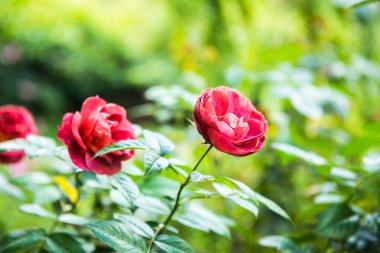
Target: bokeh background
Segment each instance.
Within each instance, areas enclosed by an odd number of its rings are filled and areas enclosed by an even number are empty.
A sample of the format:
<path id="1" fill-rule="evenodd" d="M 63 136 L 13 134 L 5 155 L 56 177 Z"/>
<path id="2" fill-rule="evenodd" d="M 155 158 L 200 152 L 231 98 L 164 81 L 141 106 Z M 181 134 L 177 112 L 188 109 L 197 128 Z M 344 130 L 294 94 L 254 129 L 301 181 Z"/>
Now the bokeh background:
<path id="1" fill-rule="evenodd" d="M 144 127 L 161 131 L 169 136 L 177 145 L 177 156 L 192 162 L 201 155 L 201 139 L 187 119 L 191 118 L 193 102 L 206 87 L 226 85 L 237 89 L 248 97 L 266 116 L 270 125 L 266 148 L 257 154 L 239 159 L 213 151 L 201 171 L 236 178 L 279 203 L 294 218 L 294 225 L 263 209 L 257 220 L 249 213 L 228 203 L 211 200 L 205 204 L 213 207 L 220 213 L 233 218 L 236 222 L 231 240 L 213 234 L 182 228 L 182 235 L 199 252 L 275 252 L 259 245 L 259 238 L 273 234 L 287 236 L 303 247 L 321 249 L 332 240 L 315 232 L 320 212 L 354 194 L 350 203 L 373 215 L 380 211 L 379 195 L 380 131 L 380 4 L 376 2 L 352 8 L 356 1 L 340 0 L 258 0 L 159 0 L 155 1 L 97 0 L 1 0 L 0 8 L 0 104 L 20 104 L 30 109 L 36 116 L 41 134 L 54 137 L 64 112 L 79 110 L 82 101 L 89 96 L 97 95 L 126 107 L 131 121 Z M 8 209 L 17 208 L 17 204 L 7 197 L 0 197 L 0 232 L 27 226 L 44 225 L 44 221 L 37 219 L 30 223 L 30 217 Z M 374 238 L 366 247 L 377 247 L 378 239 Z M 362 179 L 363 170 L 373 174 Z M 10 211 L 14 219 L 4 219 Z M 293 146 L 302 149 L 289 153 Z M 345 169 L 338 173 L 332 168 Z M 355 178 L 348 176 L 348 172 L 354 173 Z M 278 142 L 292 146 L 280 146 Z"/>

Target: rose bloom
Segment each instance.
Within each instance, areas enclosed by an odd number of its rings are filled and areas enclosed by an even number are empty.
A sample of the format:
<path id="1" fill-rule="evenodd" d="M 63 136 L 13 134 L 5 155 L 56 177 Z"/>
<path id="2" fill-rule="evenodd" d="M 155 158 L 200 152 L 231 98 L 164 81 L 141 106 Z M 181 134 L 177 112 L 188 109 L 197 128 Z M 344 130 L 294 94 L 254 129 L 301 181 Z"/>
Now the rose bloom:
<path id="1" fill-rule="evenodd" d="M 265 138 L 265 133 L 267 130 L 267 123 L 263 115 L 257 111 L 250 101 L 235 90 L 227 87 L 221 87 L 206 89 L 198 99 L 194 109 L 193 119 L 196 125 L 198 132 L 202 135 L 206 142 L 212 145 L 217 149 L 226 153 L 237 156 L 244 156 L 258 151 L 263 145 Z"/>
<path id="2" fill-rule="evenodd" d="M 135 139 L 134 130 L 131 123 L 126 119 L 126 110 L 122 107 L 113 103 L 108 103 L 97 96 L 85 99 L 80 112 L 70 113 L 66 113 L 63 118 L 62 124 L 58 129 L 58 137 L 63 143 L 67 145 L 69 154 L 74 164 L 80 168 L 87 171 L 91 171 L 98 174 L 113 175 L 121 170 L 121 162 L 130 159 L 134 154 L 134 150 L 126 150 L 109 153 L 93 159 L 94 154 L 102 148 L 118 141 L 129 139 Z"/>
<path id="3" fill-rule="evenodd" d="M 2 142 L 18 138 L 25 138 L 29 134 L 36 134 L 37 130 L 35 122 L 31 113 L 25 108 L 20 106 L 12 105 L 5 105 L 0 107 L 0 142 Z M 8 151 L 0 153 L 0 163 L 15 163 L 21 160 L 24 155 L 24 151 Z"/>

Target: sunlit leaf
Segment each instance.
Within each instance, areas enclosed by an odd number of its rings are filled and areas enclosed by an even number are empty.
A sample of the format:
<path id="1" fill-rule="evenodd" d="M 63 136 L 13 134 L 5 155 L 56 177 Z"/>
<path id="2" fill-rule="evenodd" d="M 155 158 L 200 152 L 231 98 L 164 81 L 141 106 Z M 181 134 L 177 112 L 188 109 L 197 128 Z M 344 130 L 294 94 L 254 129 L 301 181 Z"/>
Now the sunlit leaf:
<path id="1" fill-rule="evenodd" d="M 74 214 L 66 213 L 68 214 L 63 214 L 58 217 L 58 220 L 61 222 L 74 225 L 81 226 L 91 222 L 92 221 L 88 219 Z"/>
<path id="2" fill-rule="evenodd" d="M 174 149 L 174 145 L 168 138 L 161 134 L 153 132 L 148 130 L 144 130 L 143 133 L 144 137 L 151 148 L 157 152 L 160 156 L 164 156 L 172 153 Z"/>
<path id="3" fill-rule="evenodd" d="M 208 175 L 204 175 L 196 171 L 194 171 L 190 174 L 191 180 L 192 182 L 197 183 L 203 182 L 207 182 L 213 179 L 213 177 Z"/>
<path id="4" fill-rule="evenodd" d="M 267 236 L 260 239 L 259 243 L 261 246 L 275 248 L 278 250 L 283 253 L 306 253 L 306 251 L 304 251 L 300 248 L 293 242 L 289 239 L 285 237 L 279 236 Z"/>
<path id="5" fill-rule="evenodd" d="M 24 204 L 19 207 L 19 210 L 25 213 L 26 213 L 42 217 L 46 218 L 55 219 L 57 218 L 55 214 L 49 212 L 38 204 Z"/>
<path id="6" fill-rule="evenodd" d="M 224 197 L 231 200 L 235 203 L 242 207 L 251 212 L 257 217 L 259 211 L 255 202 L 254 202 L 248 197 L 247 197 L 239 191 L 235 189 L 230 188 L 230 187 L 223 184 L 214 182 L 213 185 L 217 192 Z"/>
<path id="7" fill-rule="evenodd" d="M 138 186 L 134 183 L 132 179 L 125 174 L 121 173 L 119 173 L 109 178 L 111 182 L 111 183 L 124 197 L 128 203 L 130 207 L 132 206 L 136 198 L 139 196 L 140 192 Z"/>
<path id="8" fill-rule="evenodd" d="M 156 246 L 163 250 L 164 252 L 169 253 L 190 253 L 194 252 L 190 245 L 182 239 L 178 237 L 169 235 L 161 235 L 157 237 L 157 238 L 154 242 Z"/>
<path id="9" fill-rule="evenodd" d="M 291 220 L 291 218 L 289 216 L 278 204 L 271 200 L 257 193 L 256 192 L 258 200 L 263 204 L 269 209 L 275 213 L 289 220 Z"/>
<path id="10" fill-rule="evenodd" d="M 170 210 L 168 206 L 159 199 L 154 197 L 146 196 L 140 196 L 140 197 L 136 199 L 135 204 L 137 207 L 146 211 L 153 213 L 166 215 L 169 214 Z"/>
<path id="11" fill-rule="evenodd" d="M 163 170 L 168 168 L 169 166 L 169 161 L 165 158 L 162 157 L 157 153 L 153 150 L 148 150 L 146 151 L 145 151 L 142 158 L 146 176 L 147 175 L 154 175 L 159 173 Z"/>
<path id="12" fill-rule="evenodd" d="M 327 164 L 327 160 L 324 158 L 320 156 L 315 153 L 306 151 L 304 150 L 289 144 L 285 143 L 283 143 L 275 142 L 271 144 L 272 148 L 276 149 L 288 155 L 294 156 L 306 161 L 315 165 L 323 165 Z"/>
<path id="13" fill-rule="evenodd" d="M 9 182 L 5 176 L 3 176 L 0 172 L 0 193 L 3 193 L 17 198 L 20 199 L 24 198 L 24 195 L 22 191 L 17 187 Z"/>
<path id="14" fill-rule="evenodd" d="M 94 156 L 94 158 L 113 152 L 125 150 L 130 149 L 139 149 L 143 150 L 147 148 L 146 144 L 138 140 L 125 140 L 117 142 L 116 142 L 105 147 L 98 151 Z"/>
<path id="15" fill-rule="evenodd" d="M 28 157 L 32 158 L 45 155 L 53 155 L 54 149 L 55 151 L 56 146 L 55 142 L 50 138 L 42 136 L 34 135 L 29 134 L 25 139 L 16 139 L 0 143 L 0 152 L 8 151 L 23 150 L 28 156 Z"/>
<path id="16" fill-rule="evenodd" d="M 230 232 L 228 226 L 232 224 L 226 224 L 224 217 L 215 214 L 210 211 L 196 202 L 190 203 L 190 205 L 183 209 L 181 213 L 175 215 L 174 218 L 175 220 L 183 225 L 196 229 L 206 232 L 213 232 L 224 236 L 230 239 Z"/>
<path id="17" fill-rule="evenodd" d="M 101 241 L 119 252 L 124 253 L 146 253 L 146 246 L 144 240 L 139 236 L 132 231 L 127 228 L 124 224 L 114 221 L 102 221 L 95 223 L 87 224 L 87 227 L 89 227 L 95 236 Z"/>
<path id="18" fill-rule="evenodd" d="M 151 227 L 141 220 L 133 216 L 129 215 L 114 214 L 114 218 L 120 222 L 126 225 L 129 229 L 133 231 L 137 234 L 144 237 L 151 238 L 155 235 Z"/>

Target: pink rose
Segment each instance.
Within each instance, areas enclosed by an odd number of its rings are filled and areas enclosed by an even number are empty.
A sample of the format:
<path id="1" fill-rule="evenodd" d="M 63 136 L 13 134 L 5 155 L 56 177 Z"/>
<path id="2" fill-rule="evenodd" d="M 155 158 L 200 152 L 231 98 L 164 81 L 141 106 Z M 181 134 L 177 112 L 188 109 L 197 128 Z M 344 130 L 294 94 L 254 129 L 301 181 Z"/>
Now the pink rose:
<path id="1" fill-rule="evenodd" d="M 250 101 L 235 90 L 227 87 L 218 87 L 214 89 L 210 88 L 204 91 L 197 101 L 194 110 L 193 119 L 196 125 L 198 132 L 202 135 L 206 142 L 212 145 L 217 149 L 226 153 L 237 156 L 244 156 L 258 151 L 263 145 L 265 138 L 265 133 L 267 130 L 267 123 L 263 115 L 257 111 Z"/>
<path id="2" fill-rule="evenodd" d="M 88 98 L 84 102 L 80 112 L 70 113 L 66 113 L 63 118 L 62 124 L 58 129 L 58 137 L 62 142 L 68 146 L 69 154 L 74 164 L 80 168 L 87 171 L 91 171 L 98 174 L 113 175 L 121 170 L 121 162 L 130 159 L 134 154 L 134 150 L 126 150 L 114 152 L 93 159 L 94 154 L 102 148 L 120 140 L 135 139 L 134 130 L 131 123 L 126 119 L 126 110 L 117 104 L 109 103 L 97 96 Z"/>
<path id="3" fill-rule="evenodd" d="M 31 113 L 25 108 L 20 106 L 10 105 L 6 105 L 4 106 L 0 106 L 0 142 L 2 142 L 18 138 L 25 138 L 29 134 L 36 134 L 37 132 L 35 122 Z M 24 151 L 9 151 L 0 153 L 0 163 L 15 163 L 21 160 L 24 155 Z"/>

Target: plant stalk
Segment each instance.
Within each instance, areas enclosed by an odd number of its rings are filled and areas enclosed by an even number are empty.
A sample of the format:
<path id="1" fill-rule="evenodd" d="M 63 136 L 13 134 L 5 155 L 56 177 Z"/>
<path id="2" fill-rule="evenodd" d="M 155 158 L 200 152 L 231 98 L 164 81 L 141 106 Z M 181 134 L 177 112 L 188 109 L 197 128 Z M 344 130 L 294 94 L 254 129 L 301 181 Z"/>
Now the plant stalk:
<path id="1" fill-rule="evenodd" d="M 183 183 L 181 183 L 180 187 L 177 193 L 173 208 L 172 209 L 169 215 L 163 223 L 158 226 L 156 231 L 148 246 L 147 253 L 150 253 L 153 247 L 155 239 L 159 236 L 161 232 L 165 229 L 172 219 L 172 218 L 180 205 L 180 199 L 182 192 L 189 183 L 190 182 L 191 174 L 192 172 L 196 171 L 196 170 L 202 161 L 213 147 L 211 144 L 201 157 L 197 163 L 189 174 L 186 179 Z"/>

